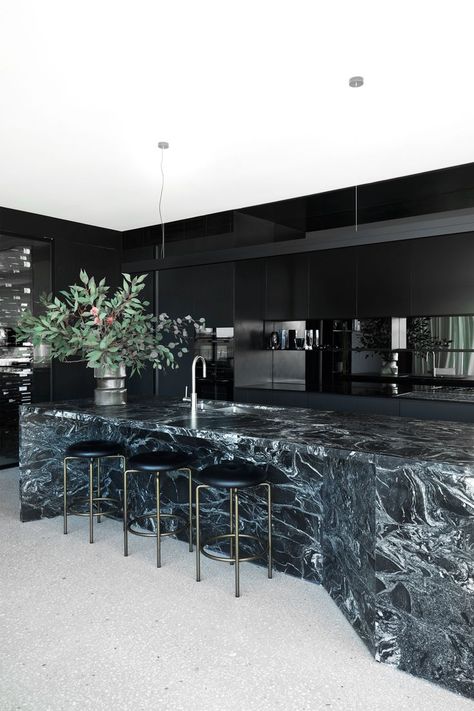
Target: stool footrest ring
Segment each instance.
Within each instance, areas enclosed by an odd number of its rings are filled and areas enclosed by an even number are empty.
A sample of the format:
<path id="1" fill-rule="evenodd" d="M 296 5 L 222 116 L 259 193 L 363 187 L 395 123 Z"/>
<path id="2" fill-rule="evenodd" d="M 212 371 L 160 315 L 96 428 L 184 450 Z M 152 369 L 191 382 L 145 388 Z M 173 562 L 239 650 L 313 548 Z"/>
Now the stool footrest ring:
<path id="1" fill-rule="evenodd" d="M 117 499 L 106 497 L 94 497 L 92 501 L 95 508 L 97 509 L 99 503 L 104 503 L 112 507 L 108 509 L 93 510 L 92 516 L 101 516 L 110 517 L 122 511 L 121 502 Z M 69 515 L 84 516 L 89 516 L 89 510 L 85 511 L 78 510 L 74 508 L 74 505 L 83 503 L 89 505 L 89 497 L 75 497 L 72 501 L 70 506 L 68 507 L 67 512 Z"/>
<path id="2" fill-rule="evenodd" d="M 143 537 L 157 537 L 156 531 L 152 531 L 138 530 L 133 528 L 133 525 L 141 521 L 148 519 L 152 519 L 156 521 L 156 513 L 152 513 L 148 514 L 138 515 L 131 518 L 128 524 L 127 529 L 131 534 Z M 159 518 L 174 519 L 184 524 L 170 531 L 160 532 L 160 536 L 163 537 L 179 534 L 188 528 L 188 524 L 185 520 L 184 517 L 178 514 L 171 514 L 161 513 Z"/>
<path id="3" fill-rule="evenodd" d="M 233 557 L 213 554 L 205 550 L 205 547 L 222 540 L 232 540 L 235 545 L 236 537 L 233 532 L 232 534 L 223 534 L 212 537 L 201 543 L 200 548 L 202 554 L 208 558 L 215 560 L 219 562 L 235 563 L 237 558 Z M 266 549 L 261 553 L 250 556 L 243 557 L 239 556 L 239 561 L 242 562 L 260 559 L 266 557 L 267 553 Z M 250 539 L 255 541 L 263 547 L 262 541 L 258 537 L 248 534 L 239 534 L 239 539 Z"/>

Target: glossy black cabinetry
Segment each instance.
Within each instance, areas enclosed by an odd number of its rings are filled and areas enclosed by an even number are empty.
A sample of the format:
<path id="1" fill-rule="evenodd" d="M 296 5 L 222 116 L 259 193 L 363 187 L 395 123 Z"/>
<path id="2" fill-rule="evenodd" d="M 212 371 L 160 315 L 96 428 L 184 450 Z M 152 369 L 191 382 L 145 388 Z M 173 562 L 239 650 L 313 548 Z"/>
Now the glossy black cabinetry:
<path id="1" fill-rule="evenodd" d="M 463 233 L 465 234 L 415 240 L 412 245 L 412 313 L 417 314 L 434 314 L 445 315 L 474 313 L 474 233 Z"/>
<path id="2" fill-rule="evenodd" d="M 271 364 L 272 352 L 263 349 L 263 326 L 265 315 L 265 303 L 266 265 L 265 260 L 249 260 L 235 263 L 235 370 L 234 377 L 235 387 L 271 387 Z"/>
<path id="3" fill-rule="evenodd" d="M 164 312 L 173 317 L 181 317 L 190 314 L 197 319 L 203 317 L 209 327 L 230 327 L 234 325 L 234 263 L 225 263 L 165 270 L 160 271 L 158 279 L 158 312 Z M 183 396 L 185 386 L 191 384 L 191 364 L 193 355 L 191 347 L 189 353 L 184 355 L 179 364 L 179 369 L 159 374 L 158 393 L 163 396 Z"/>
<path id="4" fill-rule="evenodd" d="M 355 313 L 357 309 L 357 253 L 355 248 L 348 248 L 314 252 L 309 255 L 309 317 L 314 318 L 344 318 Z"/>
<path id="5" fill-rule="evenodd" d="M 19 409 L 20 405 L 51 398 L 51 372 L 50 363 L 41 358 L 38 350 L 33 348 L 29 342 L 17 342 L 15 329 L 23 311 L 27 309 L 38 314 L 40 294 L 51 290 L 51 243 L 47 240 L 35 240 L 0 233 L 0 468 L 14 465 L 18 460 L 18 427 Z"/>
<path id="6" fill-rule="evenodd" d="M 210 326 L 216 327 L 233 326 L 233 318 L 234 280 L 232 263 L 224 263 L 174 269 L 162 270 L 159 274 L 159 286 L 158 307 L 159 311 L 169 313 L 172 317 L 191 315 L 195 318 L 203 317 Z"/>
<path id="7" fill-rule="evenodd" d="M 305 254 L 299 254 L 266 259 L 266 293 L 265 316 L 267 320 L 289 320 L 306 319 L 308 315 L 308 284 L 309 276 L 308 259 Z"/>
<path id="8" fill-rule="evenodd" d="M 361 246 L 357 248 L 357 306 L 355 315 L 360 318 L 378 316 L 411 315 L 411 257 L 412 241 L 400 241 L 380 244 Z"/>

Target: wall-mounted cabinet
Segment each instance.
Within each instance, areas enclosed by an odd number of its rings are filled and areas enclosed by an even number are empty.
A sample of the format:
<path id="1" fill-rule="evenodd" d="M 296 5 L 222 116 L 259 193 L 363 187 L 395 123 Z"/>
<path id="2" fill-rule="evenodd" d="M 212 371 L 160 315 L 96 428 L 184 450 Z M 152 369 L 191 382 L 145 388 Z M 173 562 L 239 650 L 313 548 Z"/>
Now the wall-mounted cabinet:
<path id="1" fill-rule="evenodd" d="M 183 316 L 189 314 L 196 318 L 204 317 L 209 325 L 213 327 L 224 327 L 233 325 L 234 309 L 234 263 L 223 263 L 164 270 L 159 272 L 159 286 L 158 307 L 160 312 L 164 311 L 173 316 Z"/>
<path id="2" fill-rule="evenodd" d="M 263 326 L 265 315 L 265 300 L 266 268 L 265 260 L 246 260 L 235 263 L 235 369 L 234 378 L 235 386 L 247 388 L 256 387 L 271 388 L 271 352 L 263 350 Z"/>
<path id="3" fill-rule="evenodd" d="M 360 318 L 378 316 L 386 316 L 411 314 L 411 241 L 402 241 L 362 246 L 357 248 L 357 311 L 356 315 Z"/>
<path id="4" fill-rule="evenodd" d="M 204 317 L 208 327 L 232 327 L 234 323 L 234 266 L 231 262 L 165 270 L 160 271 L 158 281 L 158 312 L 165 312 L 174 317 L 190 315 L 197 319 Z M 184 355 L 180 362 L 179 369 L 159 375 L 159 394 L 165 396 L 178 396 L 183 394 L 185 386 L 190 385 L 193 350 L 191 347 L 189 353 Z"/>
<path id="5" fill-rule="evenodd" d="M 320 318 L 343 318 L 350 314 L 356 316 L 357 300 L 357 256 L 355 247 L 310 253 L 309 258 L 309 316 Z"/>
<path id="6" fill-rule="evenodd" d="M 306 319 L 308 315 L 308 289 L 309 271 L 307 255 L 301 254 L 270 258 L 266 260 L 266 292 L 265 319 L 286 320 Z"/>
<path id="7" fill-rule="evenodd" d="M 427 314 L 447 315 L 456 314 L 474 314 L 474 233 L 464 234 L 414 240 L 412 247 L 412 313 L 416 315 Z"/>

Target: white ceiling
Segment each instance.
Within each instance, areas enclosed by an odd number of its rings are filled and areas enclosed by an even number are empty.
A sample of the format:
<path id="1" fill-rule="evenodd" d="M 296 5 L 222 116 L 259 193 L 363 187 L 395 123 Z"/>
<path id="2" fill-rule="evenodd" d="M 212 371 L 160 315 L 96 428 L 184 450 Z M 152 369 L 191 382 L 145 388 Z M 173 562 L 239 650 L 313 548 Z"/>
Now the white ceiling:
<path id="1" fill-rule="evenodd" d="M 474 161 L 474 122 L 473 61 L 474 3 L 470 0 L 358 0 L 166 0 L 0 0 L 0 205 L 121 230 L 157 223 L 160 180 L 158 140 L 171 142 L 165 157 L 164 220 L 169 221 Z M 356 90 L 348 87 L 348 78 L 355 74 L 365 75 L 365 86 Z"/>

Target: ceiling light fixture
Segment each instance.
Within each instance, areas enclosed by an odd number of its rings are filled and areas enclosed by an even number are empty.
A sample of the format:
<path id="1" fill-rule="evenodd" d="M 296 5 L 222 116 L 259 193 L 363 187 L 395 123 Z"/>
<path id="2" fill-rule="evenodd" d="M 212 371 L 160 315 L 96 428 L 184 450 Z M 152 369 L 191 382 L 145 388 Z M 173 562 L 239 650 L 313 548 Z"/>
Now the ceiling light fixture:
<path id="1" fill-rule="evenodd" d="M 162 179 L 160 195 L 159 200 L 159 213 L 161 228 L 161 237 L 162 235 L 160 254 L 160 258 L 163 259 L 165 258 L 165 227 L 162 212 L 162 202 L 164 187 L 165 178 L 164 173 L 163 164 L 164 154 L 164 150 L 169 149 L 169 143 L 165 141 L 161 141 L 158 143 L 158 147 L 161 151 L 161 160 L 160 167 Z"/>
<path id="2" fill-rule="evenodd" d="M 364 83 L 364 78 L 361 76 L 354 76 L 349 79 L 349 86 L 353 88 L 357 88 L 361 87 Z"/>

